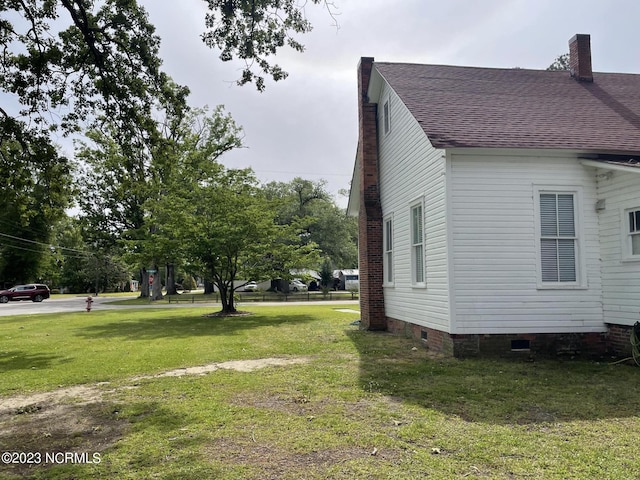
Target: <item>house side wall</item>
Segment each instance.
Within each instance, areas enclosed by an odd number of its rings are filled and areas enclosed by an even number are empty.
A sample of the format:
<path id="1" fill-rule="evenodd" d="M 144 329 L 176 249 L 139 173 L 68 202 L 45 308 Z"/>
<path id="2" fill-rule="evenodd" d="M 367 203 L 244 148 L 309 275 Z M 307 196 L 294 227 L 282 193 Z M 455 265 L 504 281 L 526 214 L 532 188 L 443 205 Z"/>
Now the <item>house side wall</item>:
<path id="1" fill-rule="evenodd" d="M 596 175 L 598 187 L 598 199 L 603 202 L 599 213 L 602 265 L 604 318 L 607 323 L 630 326 L 640 320 L 640 260 L 631 260 L 623 253 L 628 247 L 626 240 L 628 225 L 624 211 L 628 209 L 640 209 L 640 174 L 598 169 Z"/>
<path id="2" fill-rule="evenodd" d="M 606 328 L 603 320 L 598 221 L 595 211 L 596 193 L 595 179 L 591 170 L 581 165 L 576 158 L 557 156 L 525 156 L 516 152 L 484 154 L 451 154 L 451 176 L 448 180 L 451 190 L 452 271 L 454 276 L 455 334 L 569 333 L 603 332 Z M 559 190 L 578 189 L 578 264 L 583 282 L 580 287 L 551 289 L 541 288 L 538 278 L 538 253 L 536 223 L 536 185 Z"/>
<path id="3" fill-rule="evenodd" d="M 445 163 L 444 152 L 433 147 L 415 119 L 389 86 L 384 83 L 378 103 L 380 194 L 383 218 L 393 218 L 393 283 L 384 282 L 385 313 L 388 318 L 445 331 L 450 329 L 448 282 L 447 239 L 445 205 Z M 424 287 L 412 287 L 411 275 L 410 207 L 419 201 L 423 201 L 424 231 L 424 245 L 426 272 Z M 384 134 L 383 115 L 384 102 L 388 100 L 390 110 L 390 133 Z"/>

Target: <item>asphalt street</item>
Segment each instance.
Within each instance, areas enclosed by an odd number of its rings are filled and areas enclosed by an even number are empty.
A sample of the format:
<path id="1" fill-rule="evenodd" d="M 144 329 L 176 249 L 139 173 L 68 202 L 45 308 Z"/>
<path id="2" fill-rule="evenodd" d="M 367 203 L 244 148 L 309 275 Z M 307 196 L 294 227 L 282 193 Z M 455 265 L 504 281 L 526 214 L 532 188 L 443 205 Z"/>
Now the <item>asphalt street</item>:
<path id="1" fill-rule="evenodd" d="M 0 316 L 25 315 L 86 311 L 86 302 L 87 296 L 76 296 L 78 297 L 51 298 L 39 303 L 28 301 L 15 301 L 0 305 Z M 144 308 L 182 308 L 205 307 L 213 307 L 221 305 L 214 303 L 199 303 L 193 304 L 186 302 L 175 304 L 157 304 L 151 303 L 147 305 L 114 305 L 110 302 L 136 297 L 99 297 L 92 297 L 92 311 L 121 309 Z M 262 306 L 276 305 L 280 306 L 293 305 L 327 305 L 331 304 L 342 305 L 358 305 L 358 301 L 346 300 L 339 301 L 335 301 L 267 302 L 259 302 L 241 303 L 241 305 Z"/>

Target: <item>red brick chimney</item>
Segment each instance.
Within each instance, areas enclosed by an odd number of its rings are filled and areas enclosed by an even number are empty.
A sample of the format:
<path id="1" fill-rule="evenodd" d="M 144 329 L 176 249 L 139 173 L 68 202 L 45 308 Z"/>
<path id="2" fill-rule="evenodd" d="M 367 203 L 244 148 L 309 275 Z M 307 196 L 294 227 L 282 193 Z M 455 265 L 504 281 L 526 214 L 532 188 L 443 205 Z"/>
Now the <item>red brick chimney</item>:
<path id="1" fill-rule="evenodd" d="M 359 138 L 357 155 L 358 159 L 360 200 L 358 224 L 359 224 L 359 271 L 361 322 L 361 328 L 369 330 L 387 330 L 387 324 L 384 306 L 382 261 L 383 257 L 383 237 L 382 214 L 379 191 L 377 128 L 377 104 L 370 102 L 367 93 L 374 60 L 370 57 L 362 57 L 358 67 L 358 94 Z"/>
<path id="2" fill-rule="evenodd" d="M 591 57 L 590 35 L 586 34 L 577 34 L 569 41 L 570 71 L 571 76 L 578 81 L 585 82 L 593 82 L 593 77 Z"/>

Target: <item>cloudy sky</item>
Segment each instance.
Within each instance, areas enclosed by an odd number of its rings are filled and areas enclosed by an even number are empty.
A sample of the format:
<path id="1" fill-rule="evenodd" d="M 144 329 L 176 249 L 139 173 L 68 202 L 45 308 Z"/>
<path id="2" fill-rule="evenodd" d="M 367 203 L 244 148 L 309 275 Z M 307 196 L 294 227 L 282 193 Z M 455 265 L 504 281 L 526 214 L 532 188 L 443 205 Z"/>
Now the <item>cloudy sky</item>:
<path id="1" fill-rule="evenodd" d="M 286 50 L 278 54 L 277 61 L 291 76 L 278 84 L 268 80 L 266 91 L 259 94 L 251 84 L 240 88 L 235 83 L 243 66 L 241 62 L 220 62 L 218 53 L 205 46 L 199 36 L 204 31 L 205 1 L 197 0 L 176 0 L 139 0 L 145 7 L 161 38 L 165 71 L 179 83 L 191 87 L 191 106 L 215 106 L 222 103 L 244 130 L 246 148 L 230 153 L 221 161 L 229 167 L 252 167 L 262 181 L 287 181 L 297 176 L 314 180 L 324 179 L 342 207 L 347 200 L 338 196 L 338 190 L 349 188 L 357 142 L 356 68 L 361 56 L 373 56 L 377 61 L 423 63 L 508 68 L 546 69 L 559 54 L 568 52 L 568 40 L 576 33 L 591 33 L 593 71 L 640 73 L 640 45 L 637 25 L 640 18 L 640 1 L 630 0 L 334 0 L 338 29 L 323 6 L 308 5 L 306 11 L 315 28 L 312 32 L 299 38 L 307 48 L 303 54 Z"/>

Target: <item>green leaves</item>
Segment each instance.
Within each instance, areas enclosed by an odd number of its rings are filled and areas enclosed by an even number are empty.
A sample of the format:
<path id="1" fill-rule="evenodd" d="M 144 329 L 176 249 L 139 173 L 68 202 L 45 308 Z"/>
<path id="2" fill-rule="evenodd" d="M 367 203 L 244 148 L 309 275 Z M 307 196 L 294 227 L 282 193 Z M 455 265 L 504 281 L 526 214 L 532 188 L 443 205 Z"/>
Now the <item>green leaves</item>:
<path id="1" fill-rule="evenodd" d="M 290 182 L 271 182 L 264 186 L 267 196 L 277 202 L 278 213 L 277 218 L 278 223 L 295 226 L 298 233 L 297 243 L 301 245 L 308 243 L 316 244 L 321 251 L 323 256 L 328 257 L 338 268 L 357 268 L 357 223 L 355 218 L 347 216 L 343 210 L 336 206 L 331 197 L 326 191 L 324 181 L 314 182 L 300 178 L 296 178 Z"/>
<path id="2" fill-rule="evenodd" d="M 44 135 L 9 117 L 3 116 L 0 109 L 0 203 L 3 207 L 0 211 L 0 233 L 25 240 L 17 241 L 6 241 L 6 237 L 0 244 L 0 279 L 12 283 L 36 280 L 44 252 L 41 244 L 48 242 L 50 237 L 50 226 L 64 215 L 64 209 L 69 206 L 72 194 L 71 181 L 72 168 L 68 159 L 60 154 Z"/>
<path id="3" fill-rule="evenodd" d="M 312 24 L 305 18 L 304 5 L 295 0 L 206 0 L 209 10 L 205 18 L 206 31 L 201 37 L 207 46 L 220 50 L 219 58 L 223 61 L 230 61 L 237 58 L 245 61 L 245 67 L 237 84 L 242 85 L 254 82 L 259 92 L 265 89 L 265 76 L 270 76 L 275 82 L 284 79 L 289 75 L 276 64 L 272 64 L 269 58 L 285 45 L 301 53 L 305 47 L 292 35 L 306 33 L 312 31 Z M 324 3 L 330 11 L 330 4 L 322 0 L 312 0 L 313 4 Z"/>

